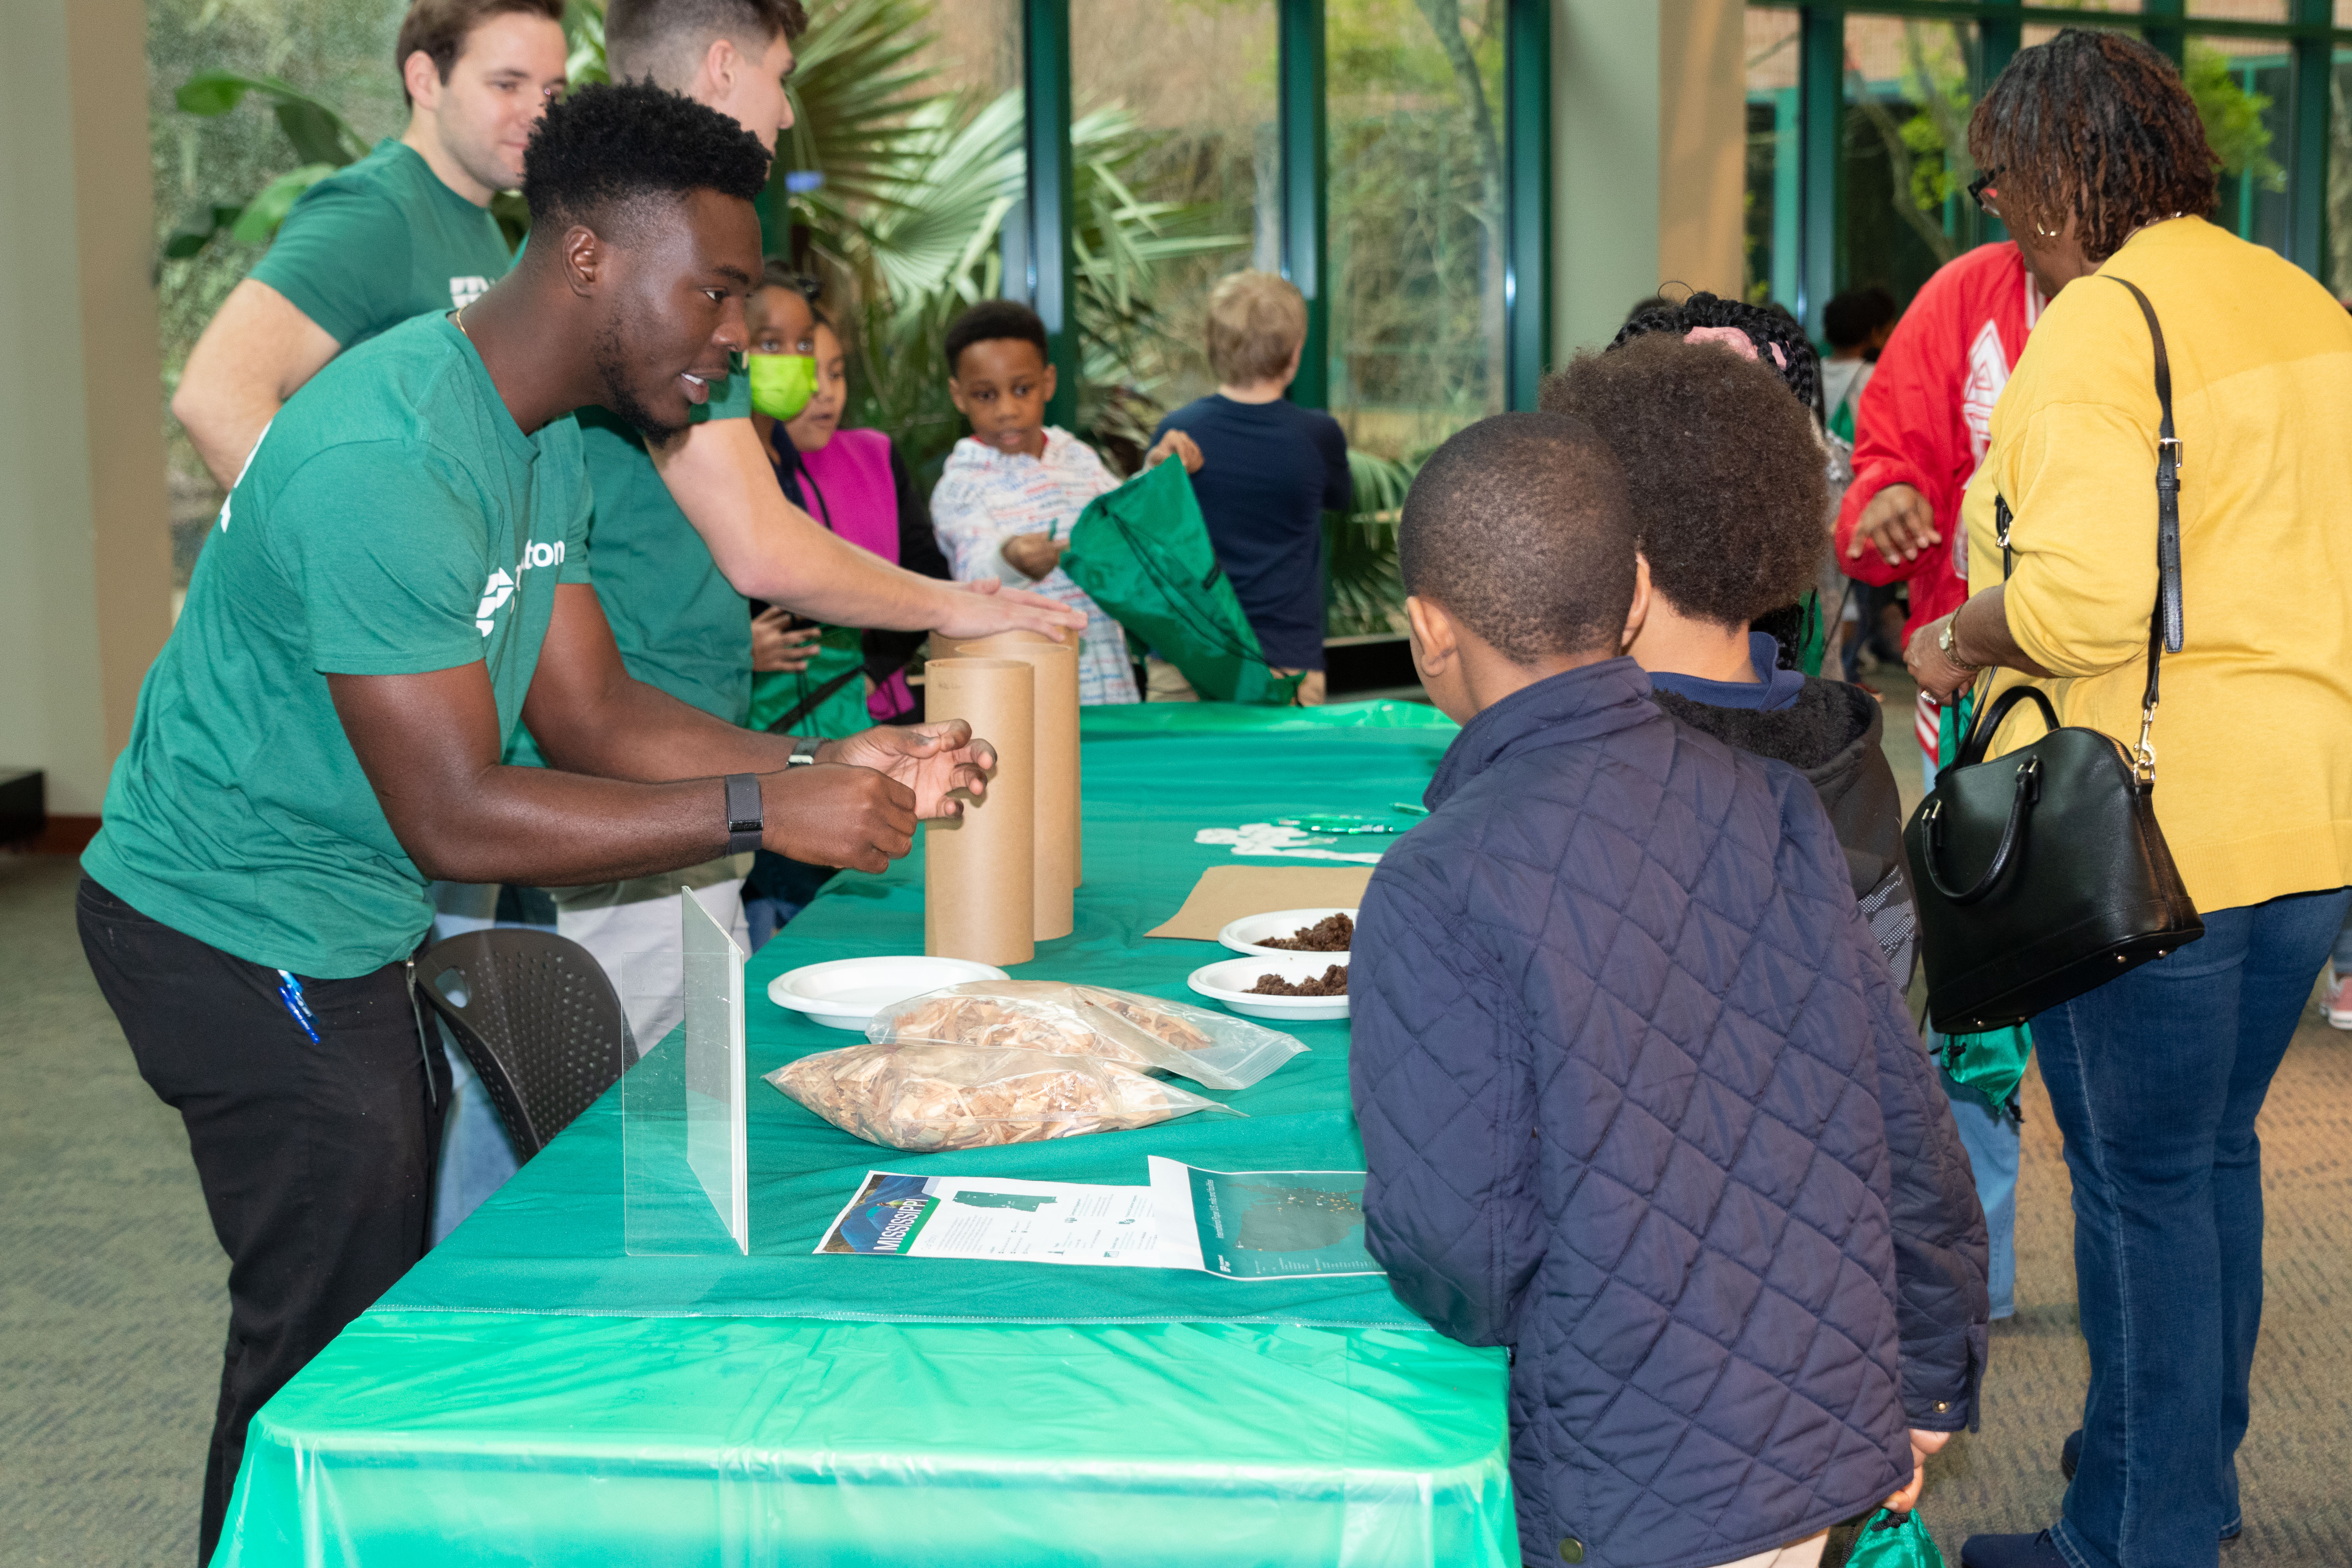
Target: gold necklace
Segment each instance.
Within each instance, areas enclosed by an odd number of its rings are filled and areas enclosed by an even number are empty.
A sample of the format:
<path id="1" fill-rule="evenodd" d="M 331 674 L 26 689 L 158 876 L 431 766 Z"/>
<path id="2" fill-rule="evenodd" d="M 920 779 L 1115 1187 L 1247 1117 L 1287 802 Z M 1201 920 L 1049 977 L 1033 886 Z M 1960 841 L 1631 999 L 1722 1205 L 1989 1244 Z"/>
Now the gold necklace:
<path id="1" fill-rule="evenodd" d="M 451 318 L 454 324 L 463 336 L 470 342 L 470 334 L 464 326 L 463 320 L 463 311 L 465 307 L 459 307 L 453 313 Z"/>

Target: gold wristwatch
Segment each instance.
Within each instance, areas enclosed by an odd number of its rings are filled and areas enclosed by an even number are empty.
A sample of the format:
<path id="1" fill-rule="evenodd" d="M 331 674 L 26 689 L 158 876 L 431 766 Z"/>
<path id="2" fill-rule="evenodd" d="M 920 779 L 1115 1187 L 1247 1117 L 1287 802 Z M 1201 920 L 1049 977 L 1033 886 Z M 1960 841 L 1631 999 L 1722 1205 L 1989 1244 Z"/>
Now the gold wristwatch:
<path id="1" fill-rule="evenodd" d="M 1938 634 L 1937 644 L 1939 653 L 1957 668 L 1972 675 L 1979 671 L 1984 667 L 1969 662 L 1958 654 L 1955 634 L 1957 622 L 1957 612 L 1947 617 Z"/>

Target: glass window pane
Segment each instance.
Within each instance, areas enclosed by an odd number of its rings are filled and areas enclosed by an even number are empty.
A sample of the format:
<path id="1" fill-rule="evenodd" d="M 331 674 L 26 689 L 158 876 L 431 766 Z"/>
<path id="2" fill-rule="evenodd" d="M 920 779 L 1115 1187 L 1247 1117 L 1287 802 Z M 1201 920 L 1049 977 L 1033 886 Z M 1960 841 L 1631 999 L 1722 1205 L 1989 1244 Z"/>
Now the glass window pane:
<path id="1" fill-rule="evenodd" d="M 2339 300 L 2352 300 L 2352 51 L 2338 47 L 2332 74 L 2328 156 L 2328 185 L 2326 203 L 2327 271 L 2325 280 Z"/>
<path id="2" fill-rule="evenodd" d="M 2292 78 L 2287 46 L 2282 39 L 2196 37 L 2187 43 L 2184 76 L 2222 167 L 2215 221 L 2240 236 L 2282 251 L 2284 247 L 2287 215 L 2285 167 Z"/>
<path id="3" fill-rule="evenodd" d="M 199 71 L 223 69 L 256 77 L 274 75 L 340 109 L 364 143 L 401 132 L 408 117 L 392 59 L 402 7 L 373 0 L 319 0 L 299 6 L 205 4 L 200 0 L 157 0 L 146 7 L 147 83 L 155 241 L 159 249 L 184 220 L 203 226 L 215 203 L 238 207 L 275 178 L 302 163 L 259 94 L 218 117 L 198 117 L 177 109 L 176 90 Z M 264 246 L 239 244 L 223 233 L 192 258 L 161 262 L 158 276 L 164 399 L 175 389 L 190 350 L 218 306 L 260 256 Z M 158 409 L 164 423 L 175 594 L 183 590 L 224 498 L 177 421 Z"/>
<path id="4" fill-rule="evenodd" d="M 1205 353 L 1206 297 L 1220 276 L 1254 263 L 1279 271 L 1276 18 L 1274 0 L 1220 0 L 1213 5 L 1151 6 L 1150 46 L 1138 47 L 1134 0 L 1070 0 L 1082 271 L 1081 321 L 1087 331 L 1084 419 L 1104 440 L 1147 439 L 1159 415 L 1215 388 Z M 1123 188 L 1141 205 L 1131 211 L 1118 198 Z"/>
<path id="5" fill-rule="evenodd" d="M 1503 407 L 1502 132 L 1503 46 L 1500 5 L 1425 5 L 1414 0 L 1328 0 L 1327 17 L 1328 227 L 1333 289 L 1329 310 L 1329 403 L 1358 447 L 1390 458 L 1424 451 L 1461 426 Z M 1431 14 L 1459 14 L 1452 37 L 1440 39 Z"/>
<path id="6" fill-rule="evenodd" d="M 933 6 L 928 24 L 937 32 L 933 43 L 917 58 L 917 65 L 929 75 L 935 91 L 974 91 L 990 98 L 1022 87 L 1023 29 L 1020 0 L 957 0 L 956 5 Z"/>
<path id="7" fill-rule="evenodd" d="M 1843 210 L 1837 272 L 1840 289 L 1885 286 L 1905 303 L 1937 268 L 1978 243 L 1979 216 L 1965 189 L 1975 172 L 1965 145 L 1976 35 L 1970 23 L 1850 15 L 1844 31 L 1846 110 L 1843 143 Z"/>
<path id="8" fill-rule="evenodd" d="M 1798 15 L 1793 11 L 1748 7 L 1745 16 L 1747 132 L 1744 268 L 1744 292 L 1749 300 L 1760 303 L 1779 301 L 1794 310 L 1799 293 L 1799 112 L 1797 80 L 1800 56 Z"/>

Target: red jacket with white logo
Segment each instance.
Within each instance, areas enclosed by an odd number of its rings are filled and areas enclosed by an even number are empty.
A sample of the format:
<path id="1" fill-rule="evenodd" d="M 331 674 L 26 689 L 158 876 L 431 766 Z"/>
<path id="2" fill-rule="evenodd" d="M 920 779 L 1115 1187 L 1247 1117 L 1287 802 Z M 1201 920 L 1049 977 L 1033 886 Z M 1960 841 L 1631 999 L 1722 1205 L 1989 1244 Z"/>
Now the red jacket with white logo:
<path id="1" fill-rule="evenodd" d="M 1895 330 L 1857 405 L 1853 480 L 1844 494 L 1836 527 L 1837 561 L 1849 576 L 1874 585 L 1909 580 L 1911 615 L 1903 633 L 1906 643 L 1917 627 L 1955 609 L 1967 598 L 1966 534 L 1958 521 L 1962 493 L 1988 448 L 1990 416 L 2044 302 L 2012 241 L 1980 246 L 1940 268 L 1920 289 Z M 1847 558 L 1857 521 L 1875 493 L 1894 482 L 1910 485 L 1927 500 L 1943 542 L 1911 561 L 1891 564 L 1867 544 L 1857 560 Z M 1923 745 L 1932 752 L 1934 725 L 1922 712 Z"/>

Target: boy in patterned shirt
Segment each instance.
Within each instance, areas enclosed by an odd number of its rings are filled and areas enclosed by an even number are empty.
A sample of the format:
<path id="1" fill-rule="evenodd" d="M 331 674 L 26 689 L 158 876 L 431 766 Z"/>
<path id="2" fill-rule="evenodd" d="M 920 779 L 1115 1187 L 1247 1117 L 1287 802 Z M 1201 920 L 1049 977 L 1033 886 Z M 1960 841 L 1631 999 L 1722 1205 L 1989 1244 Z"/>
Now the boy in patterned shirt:
<path id="1" fill-rule="evenodd" d="M 1081 704 L 1139 701 L 1124 632 L 1058 566 L 1072 527 L 1088 501 L 1119 484 L 1093 450 L 1066 431 L 1045 425 L 1045 410 L 1057 385 L 1044 324 L 1034 310 L 1013 301 L 995 299 L 974 305 L 951 322 L 945 341 L 951 401 L 971 424 L 972 434 L 955 444 L 930 500 L 935 531 L 958 581 L 992 577 L 1055 598 L 1086 614 L 1088 622 L 1078 647 Z M 1200 450 L 1183 431 L 1171 431 L 1146 455 L 1146 468 L 1178 455 L 1190 473 L 1200 470 Z"/>

